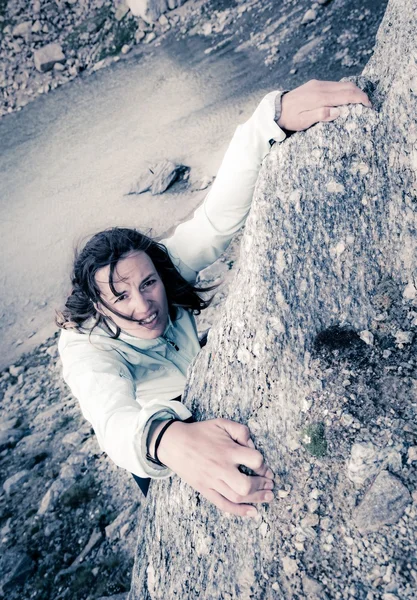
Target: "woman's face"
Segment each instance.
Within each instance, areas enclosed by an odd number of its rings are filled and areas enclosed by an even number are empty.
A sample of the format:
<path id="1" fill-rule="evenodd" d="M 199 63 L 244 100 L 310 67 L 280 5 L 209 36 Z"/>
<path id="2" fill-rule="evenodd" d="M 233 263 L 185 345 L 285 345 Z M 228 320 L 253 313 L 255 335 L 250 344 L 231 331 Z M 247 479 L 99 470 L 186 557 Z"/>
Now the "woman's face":
<path id="1" fill-rule="evenodd" d="M 137 251 L 129 254 L 119 260 L 114 270 L 113 279 L 114 288 L 121 296 L 114 297 L 109 284 L 110 266 L 103 267 L 96 272 L 95 279 L 98 285 L 102 297 L 109 306 L 119 313 L 134 319 L 138 322 L 133 322 L 116 315 L 100 304 L 96 307 L 99 312 L 108 317 L 125 332 L 133 336 L 143 339 L 154 339 L 162 335 L 167 325 L 169 310 L 165 288 L 150 257 L 144 251 Z"/>

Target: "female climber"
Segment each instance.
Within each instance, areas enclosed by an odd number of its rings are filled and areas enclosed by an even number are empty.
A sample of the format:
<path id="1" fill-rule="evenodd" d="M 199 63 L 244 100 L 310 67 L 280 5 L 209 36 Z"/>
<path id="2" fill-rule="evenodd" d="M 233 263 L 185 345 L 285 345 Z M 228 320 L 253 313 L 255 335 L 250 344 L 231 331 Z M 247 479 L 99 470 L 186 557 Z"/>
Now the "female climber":
<path id="1" fill-rule="evenodd" d="M 197 273 L 217 259 L 244 223 L 250 208 L 254 189 L 261 163 L 274 142 L 283 142 L 289 132 L 304 130 L 316 123 L 332 121 L 339 116 L 338 106 L 353 103 L 371 104 L 367 95 L 350 82 L 329 82 L 313 80 L 289 92 L 271 92 L 263 99 L 249 120 L 238 127 L 227 150 L 216 179 L 204 202 L 191 220 L 178 226 L 171 237 L 159 243 L 133 229 L 113 228 L 94 235 L 76 256 L 72 278 L 72 292 L 57 319 L 61 331 L 59 346 L 64 378 L 79 402 L 83 414 L 93 427 L 101 447 L 115 463 L 131 472 L 145 493 L 151 479 L 163 478 L 175 473 L 223 511 L 241 516 L 256 516 L 256 503 L 272 502 L 275 477 L 251 439 L 248 426 L 221 417 L 194 423 L 191 413 L 181 401 L 188 367 L 200 349 L 194 315 L 207 306 L 195 284 Z M 244 464 L 254 475 L 246 475 L 239 469 Z"/>

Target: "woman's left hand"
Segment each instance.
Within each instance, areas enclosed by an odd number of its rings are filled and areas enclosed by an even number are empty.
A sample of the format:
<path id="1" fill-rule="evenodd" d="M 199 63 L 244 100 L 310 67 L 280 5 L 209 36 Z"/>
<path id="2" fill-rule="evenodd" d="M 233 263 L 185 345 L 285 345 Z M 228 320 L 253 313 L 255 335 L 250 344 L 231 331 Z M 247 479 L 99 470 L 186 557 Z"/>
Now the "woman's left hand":
<path id="1" fill-rule="evenodd" d="M 360 103 L 371 109 L 372 105 L 367 95 L 352 82 L 338 82 L 311 80 L 305 84 L 283 95 L 281 99 L 281 114 L 277 124 L 283 129 L 289 131 L 299 131 L 307 129 L 316 123 L 334 121 L 341 113 L 336 107 L 343 105 Z"/>

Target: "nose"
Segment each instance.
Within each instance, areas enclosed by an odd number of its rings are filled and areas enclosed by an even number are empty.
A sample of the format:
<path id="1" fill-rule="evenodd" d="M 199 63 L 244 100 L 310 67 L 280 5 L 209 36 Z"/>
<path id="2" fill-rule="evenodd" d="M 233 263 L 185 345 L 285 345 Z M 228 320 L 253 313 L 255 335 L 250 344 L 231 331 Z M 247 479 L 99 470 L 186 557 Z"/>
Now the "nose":
<path id="1" fill-rule="evenodd" d="M 137 289 L 133 294 L 132 298 L 134 302 L 134 307 L 133 314 L 135 318 L 139 320 L 146 317 L 149 312 L 151 304 L 149 300 Z"/>

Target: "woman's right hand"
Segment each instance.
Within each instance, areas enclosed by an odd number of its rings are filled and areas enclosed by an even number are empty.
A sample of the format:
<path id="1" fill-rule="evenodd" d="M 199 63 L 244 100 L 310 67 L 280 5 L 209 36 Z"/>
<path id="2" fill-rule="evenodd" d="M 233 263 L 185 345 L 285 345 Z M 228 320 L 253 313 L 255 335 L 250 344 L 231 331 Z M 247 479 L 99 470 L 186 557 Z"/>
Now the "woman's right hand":
<path id="1" fill-rule="evenodd" d="M 240 516 L 256 517 L 257 511 L 251 503 L 265 503 L 273 501 L 273 471 L 265 464 L 262 454 L 254 447 L 248 427 L 237 422 L 221 418 L 193 423 L 174 422 L 163 435 L 158 450 L 158 459 L 201 494 L 216 505 L 220 510 Z M 238 469 L 241 464 L 253 471 L 256 475 L 245 475 Z"/>

